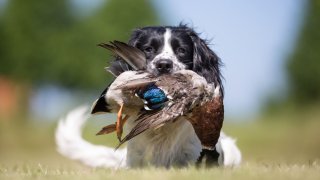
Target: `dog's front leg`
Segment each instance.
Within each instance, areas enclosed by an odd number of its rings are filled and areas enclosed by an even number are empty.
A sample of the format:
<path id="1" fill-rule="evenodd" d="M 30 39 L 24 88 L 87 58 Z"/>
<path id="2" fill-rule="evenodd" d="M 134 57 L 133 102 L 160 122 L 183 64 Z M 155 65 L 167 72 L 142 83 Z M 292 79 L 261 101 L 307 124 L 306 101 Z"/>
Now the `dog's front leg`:
<path id="1" fill-rule="evenodd" d="M 127 166 L 133 168 L 143 167 L 145 164 L 146 146 L 145 141 L 143 136 L 138 136 L 128 142 L 127 149 Z"/>
<path id="2" fill-rule="evenodd" d="M 146 161 L 145 159 L 146 153 L 148 146 L 148 141 L 144 133 L 143 133 L 128 141 L 127 146 L 127 152 L 126 165 L 131 168 L 135 168 L 142 167 L 144 166 Z M 129 132 L 136 124 L 135 120 L 137 117 L 135 116 L 133 116 L 128 119 L 125 129 L 126 132 Z"/>

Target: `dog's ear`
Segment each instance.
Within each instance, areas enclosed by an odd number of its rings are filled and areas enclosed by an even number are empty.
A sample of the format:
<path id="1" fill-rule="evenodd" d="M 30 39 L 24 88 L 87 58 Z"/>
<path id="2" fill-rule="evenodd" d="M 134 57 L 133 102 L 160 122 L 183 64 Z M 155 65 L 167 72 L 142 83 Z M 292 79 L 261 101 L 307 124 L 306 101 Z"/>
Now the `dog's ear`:
<path id="1" fill-rule="evenodd" d="M 223 86 L 221 81 L 222 77 L 222 76 L 220 71 L 221 61 L 217 55 L 208 47 L 208 45 L 205 40 L 201 39 L 197 33 L 192 30 L 192 29 L 188 28 L 188 33 L 193 42 L 193 50 L 194 48 L 193 57 L 193 71 L 194 71 L 205 78 L 209 83 L 214 83 L 216 87 L 217 86 L 220 85 L 221 93 L 223 97 Z"/>
<path id="2" fill-rule="evenodd" d="M 138 28 L 134 30 L 133 31 L 131 34 L 128 44 L 135 47 L 138 41 L 139 37 L 143 32 L 143 30 Z"/>

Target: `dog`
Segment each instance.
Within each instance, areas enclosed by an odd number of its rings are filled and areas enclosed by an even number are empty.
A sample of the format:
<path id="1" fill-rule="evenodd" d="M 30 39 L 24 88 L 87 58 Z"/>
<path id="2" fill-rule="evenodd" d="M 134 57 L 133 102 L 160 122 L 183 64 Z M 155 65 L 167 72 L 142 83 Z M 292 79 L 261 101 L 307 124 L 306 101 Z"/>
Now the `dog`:
<path id="1" fill-rule="evenodd" d="M 241 160 L 241 155 L 240 151 L 236 145 L 235 140 L 221 132 L 218 142 L 214 150 L 204 150 L 190 123 L 186 121 L 178 121 L 172 124 L 168 124 L 153 131 L 148 131 L 140 135 L 129 141 L 126 148 L 115 151 L 112 148 L 90 144 L 81 138 L 81 128 L 87 118 L 87 108 L 81 107 L 71 112 L 64 118 L 60 120 L 56 132 L 56 142 L 60 153 L 72 159 L 78 160 L 92 167 L 123 168 L 130 168 L 141 167 L 148 165 L 168 168 L 172 166 L 183 167 L 193 164 L 201 163 L 202 160 L 206 160 L 207 165 L 216 164 L 223 166 L 236 166 L 240 164 Z M 206 79 L 208 83 L 213 83 L 220 86 L 220 95 L 224 96 L 221 71 L 220 73 L 221 60 L 209 47 L 207 41 L 203 39 L 191 28 L 185 25 L 180 24 L 179 26 L 158 26 L 141 28 L 134 30 L 128 43 L 144 52 L 147 60 L 147 71 L 153 74 L 158 75 L 169 73 L 173 73 L 177 71 L 187 69 L 195 72 Z M 109 68 L 118 69 L 123 69 L 124 66 L 129 67 L 122 59 L 116 59 Z M 127 129 L 134 127 L 134 121 L 128 120 Z"/>

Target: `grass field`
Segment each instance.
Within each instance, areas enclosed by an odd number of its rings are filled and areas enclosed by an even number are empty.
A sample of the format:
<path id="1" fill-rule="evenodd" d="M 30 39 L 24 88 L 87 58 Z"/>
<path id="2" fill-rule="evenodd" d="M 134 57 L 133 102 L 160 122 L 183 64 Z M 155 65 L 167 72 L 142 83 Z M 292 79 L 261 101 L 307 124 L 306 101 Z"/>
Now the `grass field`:
<path id="1" fill-rule="evenodd" d="M 94 179 L 209 179 L 320 179 L 320 112 L 316 109 L 303 112 L 286 112 L 272 116 L 261 118 L 254 121 L 237 123 L 228 123 L 227 119 L 223 129 L 230 135 L 237 137 L 237 142 L 243 154 L 243 162 L 241 166 L 237 168 L 223 168 L 197 169 L 193 167 L 182 169 L 156 169 L 151 167 L 143 169 L 125 170 L 91 169 L 77 162 L 72 161 L 61 156 L 55 151 L 53 137 L 55 125 L 38 124 L 39 122 L 30 123 L 22 126 L 11 122 L 0 122 L 0 179 Z M 94 136 L 95 132 L 101 127 L 92 122 L 85 130 L 84 137 L 90 141 L 98 144 L 115 145 L 115 137 L 111 136 Z"/>
<path id="2" fill-rule="evenodd" d="M 172 169 L 168 170 L 151 168 L 134 170 L 117 170 L 95 169 L 91 169 L 82 167 L 61 165 L 59 166 L 49 166 L 41 164 L 32 164 L 18 165 L 11 167 L 0 166 L 0 177 L 6 179 L 10 178 L 15 179 L 29 178 L 34 179 L 36 178 L 41 179 L 45 178 L 52 179 L 152 179 L 156 180 L 169 179 L 257 179 L 261 180 L 268 179 L 319 179 L 320 175 L 320 165 L 316 162 L 312 162 L 314 163 L 303 165 L 267 164 L 245 163 L 240 167 L 231 169 L 214 168 L 208 169 L 197 169 L 193 168 L 183 169 Z"/>

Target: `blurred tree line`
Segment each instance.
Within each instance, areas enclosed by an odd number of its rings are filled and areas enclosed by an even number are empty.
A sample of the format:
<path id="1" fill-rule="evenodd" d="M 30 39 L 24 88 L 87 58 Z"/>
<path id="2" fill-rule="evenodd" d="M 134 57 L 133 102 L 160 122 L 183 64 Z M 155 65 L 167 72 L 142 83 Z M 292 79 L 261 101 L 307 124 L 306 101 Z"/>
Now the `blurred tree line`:
<path id="1" fill-rule="evenodd" d="M 96 44 L 116 39 L 126 41 L 132 29 L 138 27 L 158 24 L 159 22 L 154 9 L 148 0 L 109 0 L 102 3 L 97 9 L 87 16 L 82 16 L 74 12 L 69 0 L 8 0 L 0 10 L 0 79 L 5 78 L 23 85 L 22 91 L 27 99 L 29 88 L 49 83 L 70 88 L 78 88 L 82 90 L 95 90 L 103 88 L 110 77 L 102 68 L 108 65 L 110 57 L 103 48 L 98 48 Z M 320 97 L 320 0 L 310 0 L 303 27 L 295 49 L 288 61 L 288 70 L 290 83 L 289 102 L 300 105 L 319 103 Z"/>
<path id="2" fill-rule="evenodd" d="M 310 104 L 320 104 L 320 0 L 310 0 L 308 6 L 307 14 L 306 14 L 303 27 L 295 49 L 288 62 L 288 69 L 290 84 L 290 88 L 289 101 L 294 103 L 294 104 L 302 106 Z"/>
<path id="3" fill-rule="evenodd" d="M 11 104 L 19 104 L 14 113 L 10 114 L 19 114 L 23 116 L 28 114 L 28 101 L 33 88 L 48 84 L 86 91 L 99 91 L 105 87 L 111 76 L 103 70 L 104 68 L 112 58 L 106 50 L 96 46 L 98 43 L 111 41 L 116 39 L 126 41 L 134 28 L 153 25 L 158 25 L 158 19 L 154 9 L 149 0 L 115 0 L 101 1 L 100 5 L 90 13 L 84 16 L 81 12 L 77 12 L 70 0 L 7 0 L 0 9 L 0 99 L 4 97 L 11 99 L 19 99 Z M 0 117 L 2 112 L 6 112 L 14 107 L 7 107 L 9 103 L 0 100 Z"/>
<path id="4" fill-rule="evenodd" d="M 288 74 L 289 84 L 287 98 L 272 97 L 265 103 L 264 115 L 269 115 L 275 113 L 279 113 L 283 112 L 288 113 L 287 110 L 296 112 L 300 112 L 305 110 L 317 108 L 320 106 L 320 29 L 320 0 L 309 0 L 306 9 L 302 25 L 299 36 L 294 47 L 293 52 L 289 55 L 286 68 Z"/>
<path id="5" fill-rule="evenodd" d="M 149 25 L 156 25 L 158 21 L 153 8 L 148 0 L 108 0 L 101 4 L 99 8 L 87 16 L 78 16 L 72 8 L 69 0 L 10 0 L 4 5 L 6 6 L 0 16 L 0 58 L 1 62 L 0 71 L 0 76 L 4 76 L 18 82 L 32 86 L 48 83 L 73 88 L 78 88 L 90 90 L 105 86 L 106 80 L 111 77 L 106 74 L 103 69 L 107 64 L 109 57 L 105 50 L 97 47 L 97 43 L 113 40 L 127 40 L 133 28 Z"/>

